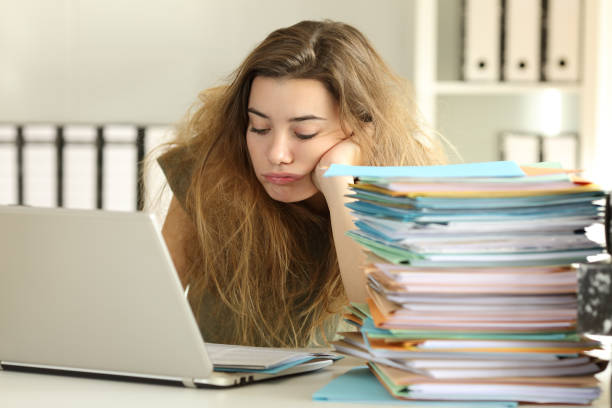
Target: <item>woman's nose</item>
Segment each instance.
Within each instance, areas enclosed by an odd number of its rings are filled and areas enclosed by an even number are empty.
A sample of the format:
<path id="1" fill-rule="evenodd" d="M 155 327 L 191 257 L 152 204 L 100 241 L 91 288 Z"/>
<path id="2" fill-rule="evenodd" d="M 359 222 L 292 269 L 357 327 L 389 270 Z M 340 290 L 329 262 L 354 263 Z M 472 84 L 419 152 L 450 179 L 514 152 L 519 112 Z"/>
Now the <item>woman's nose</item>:
<path id="1" fill-rule="evenodd" d="M 289 164 L 293 162 L 293 155 L 289 135 L 280 132 L 276 133 L 276 131 L 272 136 L 271 144 L 270 144 L 268 152 L 268 158 L 271 163 L 276 165 L 281 164 Z"/>

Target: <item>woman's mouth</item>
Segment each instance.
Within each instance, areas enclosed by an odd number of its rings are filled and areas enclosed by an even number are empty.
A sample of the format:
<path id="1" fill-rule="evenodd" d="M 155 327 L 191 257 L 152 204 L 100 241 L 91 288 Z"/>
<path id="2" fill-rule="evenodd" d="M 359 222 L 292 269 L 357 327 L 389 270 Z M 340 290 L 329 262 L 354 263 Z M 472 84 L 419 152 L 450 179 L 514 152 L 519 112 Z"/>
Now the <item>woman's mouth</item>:
<path id="1" fill-rule="evenodd" d="M 267 181 L 273 184 L 282 185 L 291 183 L 301 179 L 303 175 L 294 174 L 290 173 L 266 173 L 262 175 Z"/>

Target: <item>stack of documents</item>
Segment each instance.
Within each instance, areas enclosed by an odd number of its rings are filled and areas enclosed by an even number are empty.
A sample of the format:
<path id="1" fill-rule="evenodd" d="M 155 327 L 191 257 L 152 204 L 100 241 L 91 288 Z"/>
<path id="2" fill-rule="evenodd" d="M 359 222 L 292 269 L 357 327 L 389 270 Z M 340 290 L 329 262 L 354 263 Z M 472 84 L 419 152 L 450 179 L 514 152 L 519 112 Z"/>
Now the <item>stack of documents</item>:
<path id="1" fill-rule="evenodd" d="M 312 351 L 296 349 L 246 346 L 211 343 L 206 343 L 207 351 L 214 367 L 214 370 L 218 372 L 246 372 L 270 374 L 277 374 L 301 365 L 324 360 L 335 361 L 343 357 L 323 350 L 317 351 Z"/>
<path id="2" fill-rule="evenodd" d="M 404 399 L 452 401 L 511 401 L 518 402 L 587 404 L 599 396 L 600 391 L 593 374 L 605 369 L 605 363 L 588 355 L 589 351 L 601 348 L 599 343 L 576 333 L 577 302 L 577 273 L 570 263 L 587 261 L 587 257 L 602 254 L 602 245 L 587 238 L 584 229 L 602 221 L 603 209 L 599 202 L 604 194 L 598 187 L 568 171 L 547 163 L 519 167 L 513 161 L 442 166 L 406 167 L 370 167 L 332 166 L 326 175 L 349 175 L 357 177 L 352 189 L 355 201 L 346 205 L 354 212 L 356 229 L 348 234 L 364 247 L 369 260 L 366 268 L 368 305 L 353 305 L 346 319 L 360 328 L 335 344 L 338 351 L 367 359 L 371 370 L 393 396 Z"/>

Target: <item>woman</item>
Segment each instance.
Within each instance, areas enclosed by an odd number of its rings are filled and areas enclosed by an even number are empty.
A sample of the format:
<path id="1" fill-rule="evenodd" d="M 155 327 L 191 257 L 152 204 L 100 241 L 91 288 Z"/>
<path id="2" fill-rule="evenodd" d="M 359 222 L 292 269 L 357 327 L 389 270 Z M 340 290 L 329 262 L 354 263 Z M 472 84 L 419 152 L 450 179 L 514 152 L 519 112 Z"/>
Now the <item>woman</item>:
<path id="1" fill-rule="evenodd" d="M 343 234 L 352 227 L 350 215 L 344 205 L 349 180 L 345 178 L 323 178 L 323 172 L 332 163 L 375 165 L 419 165 L 443 163 L 444 155 L 437 140 L 424 134 L 409 100 L 406 84 L 392 73 L 362 34 L 353 27 L 341 23 L 304 21 L 293 26 L 275 31 L 256 47 L 235 72 L 228 85 L 202 92 L 198 106 L 179 127 L 174 147 L 158 160 L 174 194 L 163 229 L 163 234 L 183 285 L 189 287 L 189 298 L 206 342 L 274 346 L 303 346 L 329 342 L 333 336 L 339 320 L 338 313 L 347 300 L 363 300 L 365 285 L 360 266 L 364 261 L 360 248 Z"/>

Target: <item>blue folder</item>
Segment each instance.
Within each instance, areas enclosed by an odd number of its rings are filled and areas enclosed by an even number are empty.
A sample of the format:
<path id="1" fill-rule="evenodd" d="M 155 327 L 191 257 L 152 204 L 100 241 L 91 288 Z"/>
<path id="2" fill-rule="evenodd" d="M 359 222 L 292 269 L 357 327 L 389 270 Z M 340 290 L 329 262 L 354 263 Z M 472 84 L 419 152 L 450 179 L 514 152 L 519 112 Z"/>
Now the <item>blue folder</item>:
<path id="1" fill-rule="evenodd" d="M 486 162 L 427 166 L 353 166 L 337 164 L 332 164 L 325 174 L 325 177 L 340 176 L 394 178 L 392 177 L 413 178 L 461 178 L 484 177 L 518 177 L 525 176 L 524 172 L 515 162 L 507 161 L 497 161 L 495 162 Z"/>
<path id="2" fill-rule="evenodd" d="M 313 394 L 313 400 L 319 401 L 338 402 L 353 402 L 371 404 L 391 404 L 411 406 L 421 406 L 463 408 L 514 408 L 518 406 L 516 402 L 462 401 L 413 401 L 396 399 L 385 389 L 367 367 L 361 366 L 352 369 L 346 373 L 336 378 L 319 390 Z"/>

